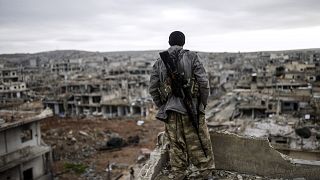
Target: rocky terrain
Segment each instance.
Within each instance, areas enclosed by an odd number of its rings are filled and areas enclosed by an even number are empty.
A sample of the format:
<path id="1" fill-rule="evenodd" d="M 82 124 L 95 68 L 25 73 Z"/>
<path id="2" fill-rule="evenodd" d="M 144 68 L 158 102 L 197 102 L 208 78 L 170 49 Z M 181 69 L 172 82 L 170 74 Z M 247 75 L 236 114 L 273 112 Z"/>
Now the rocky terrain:
<path id="1" fill-rule="evenodd" d="M 150 150 L 154 149 L 156 144 L 156 139 L 158 132 L 163 131 L 163 125 L 161 122 L 154 120 L 138 121 L 143 125 L 137 124 L 138 119 L 107 120 L 95 119 L 80 119 L 70 118 L 66 119 L 50 118 L 43 122 L 42 127 L 42 137 L 45 142 L 53 148 L 53 169 L 54 177 L 61 179 L 105 179 L 109 177 L 114 178 L 122 176 L 123 178 L 129 176 L 130 167 L 135 168 L 135 166 L 147 160 Z"/>

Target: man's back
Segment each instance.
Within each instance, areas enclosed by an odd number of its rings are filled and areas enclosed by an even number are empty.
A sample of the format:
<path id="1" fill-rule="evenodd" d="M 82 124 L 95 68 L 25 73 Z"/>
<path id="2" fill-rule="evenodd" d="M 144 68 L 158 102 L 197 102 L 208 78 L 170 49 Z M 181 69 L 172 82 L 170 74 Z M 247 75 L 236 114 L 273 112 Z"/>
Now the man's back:
<path id="1" fill-rule="evenodd" d="M 199 108 L 201 112 L 204 112 L 204 107 L 207 103 L 208 93 L 209 93 L 208 86 L 208 82 L 207 75 L 203 66 L 199 59 L 198 55 L 194 52 L 183 49 L 181 46 L 171 46 L 168 50 L 171 57 L 175 57 L 173 59 L 177 64 L 178 72 L 183 74 L 184 78 L 187 80 L 194 78 L 199 86 L 200 90 L 201 103 Z M 151 75 L 150 82 L 150 86 L 149 91 L 154 100 L 155 103 L 160 109 L 156 117 L 161 120 L 168 118 L 165 112 L 169 110 L 184 114 L 187 114 L 186 109 L 182 102 L 181 98 L 177 97 L 173 95 L 168 99 L 166 103 L 160 102 L 160 96 L 158 88 L 160 83 L 164 84 L 167 78 L 167 71 L 165 66 L 162 60 L 158 59 L 155 63 L 153 67 L 153 71 Z"/>

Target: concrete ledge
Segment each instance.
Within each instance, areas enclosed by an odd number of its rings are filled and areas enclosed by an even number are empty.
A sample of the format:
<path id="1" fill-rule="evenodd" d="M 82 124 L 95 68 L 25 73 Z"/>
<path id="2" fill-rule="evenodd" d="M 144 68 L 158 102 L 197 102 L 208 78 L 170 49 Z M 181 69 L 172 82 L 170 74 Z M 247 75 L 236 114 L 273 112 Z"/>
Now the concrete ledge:
<path id="1" fill-rule="evenodd" d="M 26 147 L 13 152 L 7 154 L 0 157 L 0 172 L 2 172 L 6 170 L 16 166 L 20 164 L 35 158 L 36 157 L 40 156 L 48 152 L 50 152 L 51 148 L 52 147 L 46 146 L 28 146 Z"/>
<path id="2" fill-rule="evenodd" d="M 25 124 L 32 123 L 30 122 L 40 121 L 53 116 L 53 114 L 52 110 L 48 109 L 45 109 L 39 114 L 32 117 L 31 117 L 24 119 L 19 120 L 12 122 L 7 122 L 3 124 L 0 125 L 0 131 L 3 131 L 12 128 L 24 125 Z"/>
<path id="3" fill-rule="evenodd" d="M 53 179 L 53 175 L 50 173 L 47 174 L 42 176 L 34 180 L 52 180 Z"/>
<path id="4" fill-rule="evenodd" d="M 307 179 L 319 179 L 320 175 L 320 170 L 319 161 L 298 160 L 287 157 L 274 149 L 269 143 L 267 139 L 243 137 L 234 134 L 224 133 L 218 133 L 211 133 L 211 137 L 215 159 L 216 169 L 228 170 L 242 173 L 253 174 L 275 178 L 296 178 L 303 177 Z"/>

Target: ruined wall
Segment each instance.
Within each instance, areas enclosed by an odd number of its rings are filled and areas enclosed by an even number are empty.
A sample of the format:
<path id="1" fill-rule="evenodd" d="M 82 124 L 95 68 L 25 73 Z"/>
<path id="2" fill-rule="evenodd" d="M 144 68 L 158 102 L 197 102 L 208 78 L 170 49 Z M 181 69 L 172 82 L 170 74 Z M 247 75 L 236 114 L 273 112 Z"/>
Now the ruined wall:
<path id="1" fill-rule="evenodd" d="M 14 167 L 8 170 L 4 173 L 0 173 L 0 179 L 3 180 L 20 180 L 20 170 L 19 166 L 15 166 L 17 167 Z"/>
<path id="2" fill-rule="evenodd" d="M 6 144 L 5 146 L 6 140 L 5 139 L 4 132 L 0 132 L 0 156 L 6 154 Z"/>
<path id="3" fill-rule="evenodd" d="M 44 166 L 45 166 L 43 158 L 43 156 L 40 156 L 36 157 L 36 158 L 29 161 L 23 164 L 22 168 L 22 172 L 30 168 L 32 168 L 33 175 L 34 179 L 40 178 L 41 176 L 45 175 L 45 171 Z"/>
<path id="4" fill-rule="evenodd" d="M 293 161 L 298 162 L 297 160 L 291 159 L 281 154 L 270 146 L 267 139 L 262 139 L 242 137 L 233 134 L 219 133 L 211 133 L 211 137 L 215 159 L 216 168 L 219 169 L 234 171 L 238 172 L 251 174 L 255 174 L 263 176 L 279 178 L 293 178 L 304 177 L 307 179 L 320 179 L 320 161 L 307 161 L 296 163 L 292 163 Z"/>
<path id="5" fill-rule="evenodd" d="M 32 124 L 28 124 L 24 125 L 29 128 L 26 129 L 31 129 L 32 131 L 32 139 L 25 142 L 22 142 L 21 139 L 21 133 L 23 126 L 15 127 L 17 128 L 12 128 L 2 132 L 0 133 L 6 133 L 5 138 L 6 136 L 7 149 L 8 153 L 15 151 L 24 147 L 31 146 L 36 146 L 40 140 L 40 135 L 38 129 L 37 123 L 30 123 Z"/>

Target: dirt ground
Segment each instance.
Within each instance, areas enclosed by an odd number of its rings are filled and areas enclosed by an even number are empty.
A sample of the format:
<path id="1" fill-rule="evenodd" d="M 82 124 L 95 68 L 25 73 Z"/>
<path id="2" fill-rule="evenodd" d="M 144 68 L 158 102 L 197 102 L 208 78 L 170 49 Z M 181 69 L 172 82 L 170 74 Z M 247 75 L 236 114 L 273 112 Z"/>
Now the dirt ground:
<path id="1" fill-rule="evenodd" d="M 87 118 L 83 119 L 69 118 L 61 118 L 53 117 L 42 122 L 41 127 L 43 141 L 52 147 L 53 151 L 53 167 L 52 167 L 54 176 L 60 179 L 106 179 L 111 176 L 112 180 L 113 179 L 121 174 L 128 174 L 128 170 L 133 166 L 138 164 L 136 160 L 143 158 L 141 151 L 142 148 L 154 149 L 156 145 L 156 138 L 159 132 L 163 131 L 164 127 L 163 123 L 157 120 L 144 120 L 144 124 L 140 126 L 136 124 L 139 119 L 120 119 L 108 120 L 96 118 Z M 139 144 L 129 144 L 120 149 L 106 150 L 99 150 L 114 134 L 126 140 L 130 137 L 139 136 Z M 108 165 L 113 164 L 111 174 L 106 171 Z"/>

